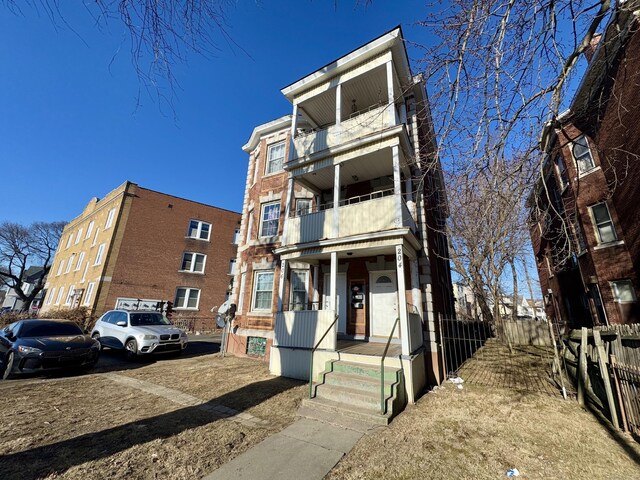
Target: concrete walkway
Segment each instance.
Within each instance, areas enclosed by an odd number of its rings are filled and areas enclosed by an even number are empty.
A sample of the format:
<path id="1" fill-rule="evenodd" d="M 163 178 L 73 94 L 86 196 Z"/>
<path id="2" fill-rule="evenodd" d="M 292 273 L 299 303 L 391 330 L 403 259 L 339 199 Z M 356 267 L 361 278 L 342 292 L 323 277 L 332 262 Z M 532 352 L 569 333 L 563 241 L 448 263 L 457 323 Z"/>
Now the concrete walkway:
<path id="1" fill-rule="evenodd" d="M 281 480 L 285 479 L 308 480 L 322 479 L 355 444 L 362 437 L 363 433 L 353 430 L 306 418 L 301 418 L 281 432 L 271 436 L 207 476 L 204 480 L 256 480 Z"/>

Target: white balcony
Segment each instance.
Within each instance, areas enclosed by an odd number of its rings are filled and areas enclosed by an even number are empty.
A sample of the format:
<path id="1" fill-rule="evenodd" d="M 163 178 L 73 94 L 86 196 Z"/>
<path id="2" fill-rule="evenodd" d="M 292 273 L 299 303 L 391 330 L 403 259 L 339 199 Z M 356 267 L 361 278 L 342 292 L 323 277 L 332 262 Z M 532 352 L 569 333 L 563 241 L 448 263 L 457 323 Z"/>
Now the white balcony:
<path id="1" fill-rule="evenodd" d="M 338 207 L 339 220 L 337 236 L 333 235 L 332 227 L 333 223 L 333 207 L 328 209 L 296 217 L 289 218 L 286 235 L 283 244 L 289 245 L 309 242 L 324 239 L 344 237 L 393 229 L 398 227 L 396 220 L 396 199 L 394 195 L 383 196 L 379 198 L 370 198 L 377 194 L 382 196 L 382 191 L 366 196 L 366 201 L 361 197 L 345 200 L 345 205 Z M 402 226 L 411 227 L 415 232 L 415 223 L 408 210 L 403 203 Z"/>
<path id="2" fill-rule="evenodd" d="M 340 126 L 332 125 L 326 128 L 297 135 L 293 143 L 292 161 L 312 155 L 332 147 L 335 147 L 380 131 L 397 124 L 396 112 L 393 106 L 386 105 L 376 106 L 363 112 L 359 112 L 350 118 L 341 122 Z"/>

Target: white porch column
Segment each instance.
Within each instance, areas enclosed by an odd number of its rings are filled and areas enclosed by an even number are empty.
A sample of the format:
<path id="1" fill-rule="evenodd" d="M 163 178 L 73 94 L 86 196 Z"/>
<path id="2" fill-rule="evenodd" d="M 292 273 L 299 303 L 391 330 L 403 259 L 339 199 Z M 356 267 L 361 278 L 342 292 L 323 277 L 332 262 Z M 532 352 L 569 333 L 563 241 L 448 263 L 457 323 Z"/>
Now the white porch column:
<path id="1" fill-rule="evenodd" d="M 288 160 L 291 161 L 292 159 L 297 157 L 294 141 L 296 135 L 297 127 L 298 105 L 294 103 L 293 108 L 290 135 L 289 151 Z"/>
<path id="2" fill-rule="evenodd" d="M 395 103 L 393 75 L 393 65 L 391 60 L 386 63 L 386 72 L 388 92 L 388 117 L 389 121 L 388 125 L 391 126 L 397 124 L 396 116 Z"/>
<path id="3" fill-rule="evenodd" d="M 337 238 L 339 235 L 339 211 L 338 211 L 340 199 L 340 165 L 339 163 L 334 166 L 334 180 L 333 203 L 332 233 L 332 238 Z"/>
<path id="4" fill-rule="evenodd" d="M 286 260 L 281 260 L 280 271 L 279 285 L 278 294 L 278 312 L 283 312 L 283 301 L 284 295 L 285 279 L 287 275 L 287 269 L 288 265 Z"/>
<path id="5" fill-rule="evenodd" d="M 291 209 L 291 205 L 294 195 L 294 180 L 290 173 L 288 180 L 287 192 L 285 207 L 282 240 L 282 244 L 287 244 L 287 236 L 289 220 L 290 213 Z"/>
<path id="6" fill-rule="evenodd" d="M 407 178 L 405 182 L 405 201 L 410 212 L 414 220 L 417 222 L 417 219 L 415 207 L 415 203 L 413 199 L 413 182 L 411 178 Z"/>
<path id="7" fill-rule="evenodd" d="M 318 288 L 319 282 L 318 284 L 319 276 L 319 265 L 312 265 L 313 273 L 313 293 L 312 300 L 313 304 L 311 309 L 321 310 L 319 303 L 319 292 Z M 315 308 L 313 308 L 313 305 L 315 305 Z"/>
<path id="8" fill-rule="evenodd" d="M 422 313 L 421 294 L 419 282 L 419 273 L 418 262 L 417 258 L 415 258 L 410 260 L 410 275 L 411 279 L 412 299 L 412 304 L 416 307 L 421 318 L 422 318 Z"/>
<path id="9" fill-rule="evenodd" d="M 403 355 L 410 355 L 409 336 L 410 334 L 406 303 L 406 289 L 404 273 L 404 261 L 402 245 L 396 245 L 395 249 L 397 277 L 398 299 L 398 309 L 400 321 L 399 323 L 402 352 Z"/>
<path id="10" fill-rule="evenodd" d="M 336 314 L 338 313 L 337 304 L 337 271 L 338 267 L 337 256 L 337 252 L 331 252 L 331 258 L 330 281 L 330 308 L 333 309 Z"/>
<path id="11" fill-rule="evenodd" d="M 336 136 L 339 144 L 340 143 L 341 125 L 341 107 L 342 103 L 341 94 L 341 84 L 339 83 L 336 87 L 336 116 L 335 120 L 336 132 Z"/>
<path id="12" fill-rule="evenodd" d="M 393 169 L 394 191 L 394 196 L 395 202 L 394 208 L 395 212 L 394 217 L 394 223 L 396 227 L 402 227 L 402 214 L 401 181 L 399 151 L 398 145 L 391 146 L 392 154 Z"/>

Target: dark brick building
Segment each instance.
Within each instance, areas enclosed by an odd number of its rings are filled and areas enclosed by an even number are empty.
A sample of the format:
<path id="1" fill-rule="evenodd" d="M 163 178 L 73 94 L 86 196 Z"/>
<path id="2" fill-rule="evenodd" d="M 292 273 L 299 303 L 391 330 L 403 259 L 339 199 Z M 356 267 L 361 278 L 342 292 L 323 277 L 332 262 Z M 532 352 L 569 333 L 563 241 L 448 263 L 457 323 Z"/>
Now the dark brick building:
<path id="1" fill-rule="evenodd" d="M 640 200 L 640 38 L 638 16 L 622 4 L 614 15 L 594 52 L 584 77 L 568 111 L 562 114 L 554 124 L 547 125 L 542 136 L 542 147 L 545 153 L 543 172 L 531 201 L 533 225 L 531 234 L 548 315 L 571 327 L 640 322 L 638 307 L 640 260 L 640 225 L 638 211 Z"/>

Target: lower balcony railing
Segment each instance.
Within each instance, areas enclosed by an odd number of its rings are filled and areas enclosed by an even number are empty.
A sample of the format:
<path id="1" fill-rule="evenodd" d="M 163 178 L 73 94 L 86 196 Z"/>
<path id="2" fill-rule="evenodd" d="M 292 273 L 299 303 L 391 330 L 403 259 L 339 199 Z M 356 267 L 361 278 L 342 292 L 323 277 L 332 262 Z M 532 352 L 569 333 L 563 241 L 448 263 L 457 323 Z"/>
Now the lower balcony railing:
<path id="1" fill-rule="evenodd" d="M 291 347 L 311 349 L 314 347 L 334 321 L 336 313 L 332 310 L 301 310 L 299 311 L 285 311 L 276 313 L 276 318 L 274 336 L 274 346 Z M 335 350 L 337 336 L 335 331 L 336 325 L 333 326 L 334 331 L 325 336 L 317 347 L 321 349 Z"/>

